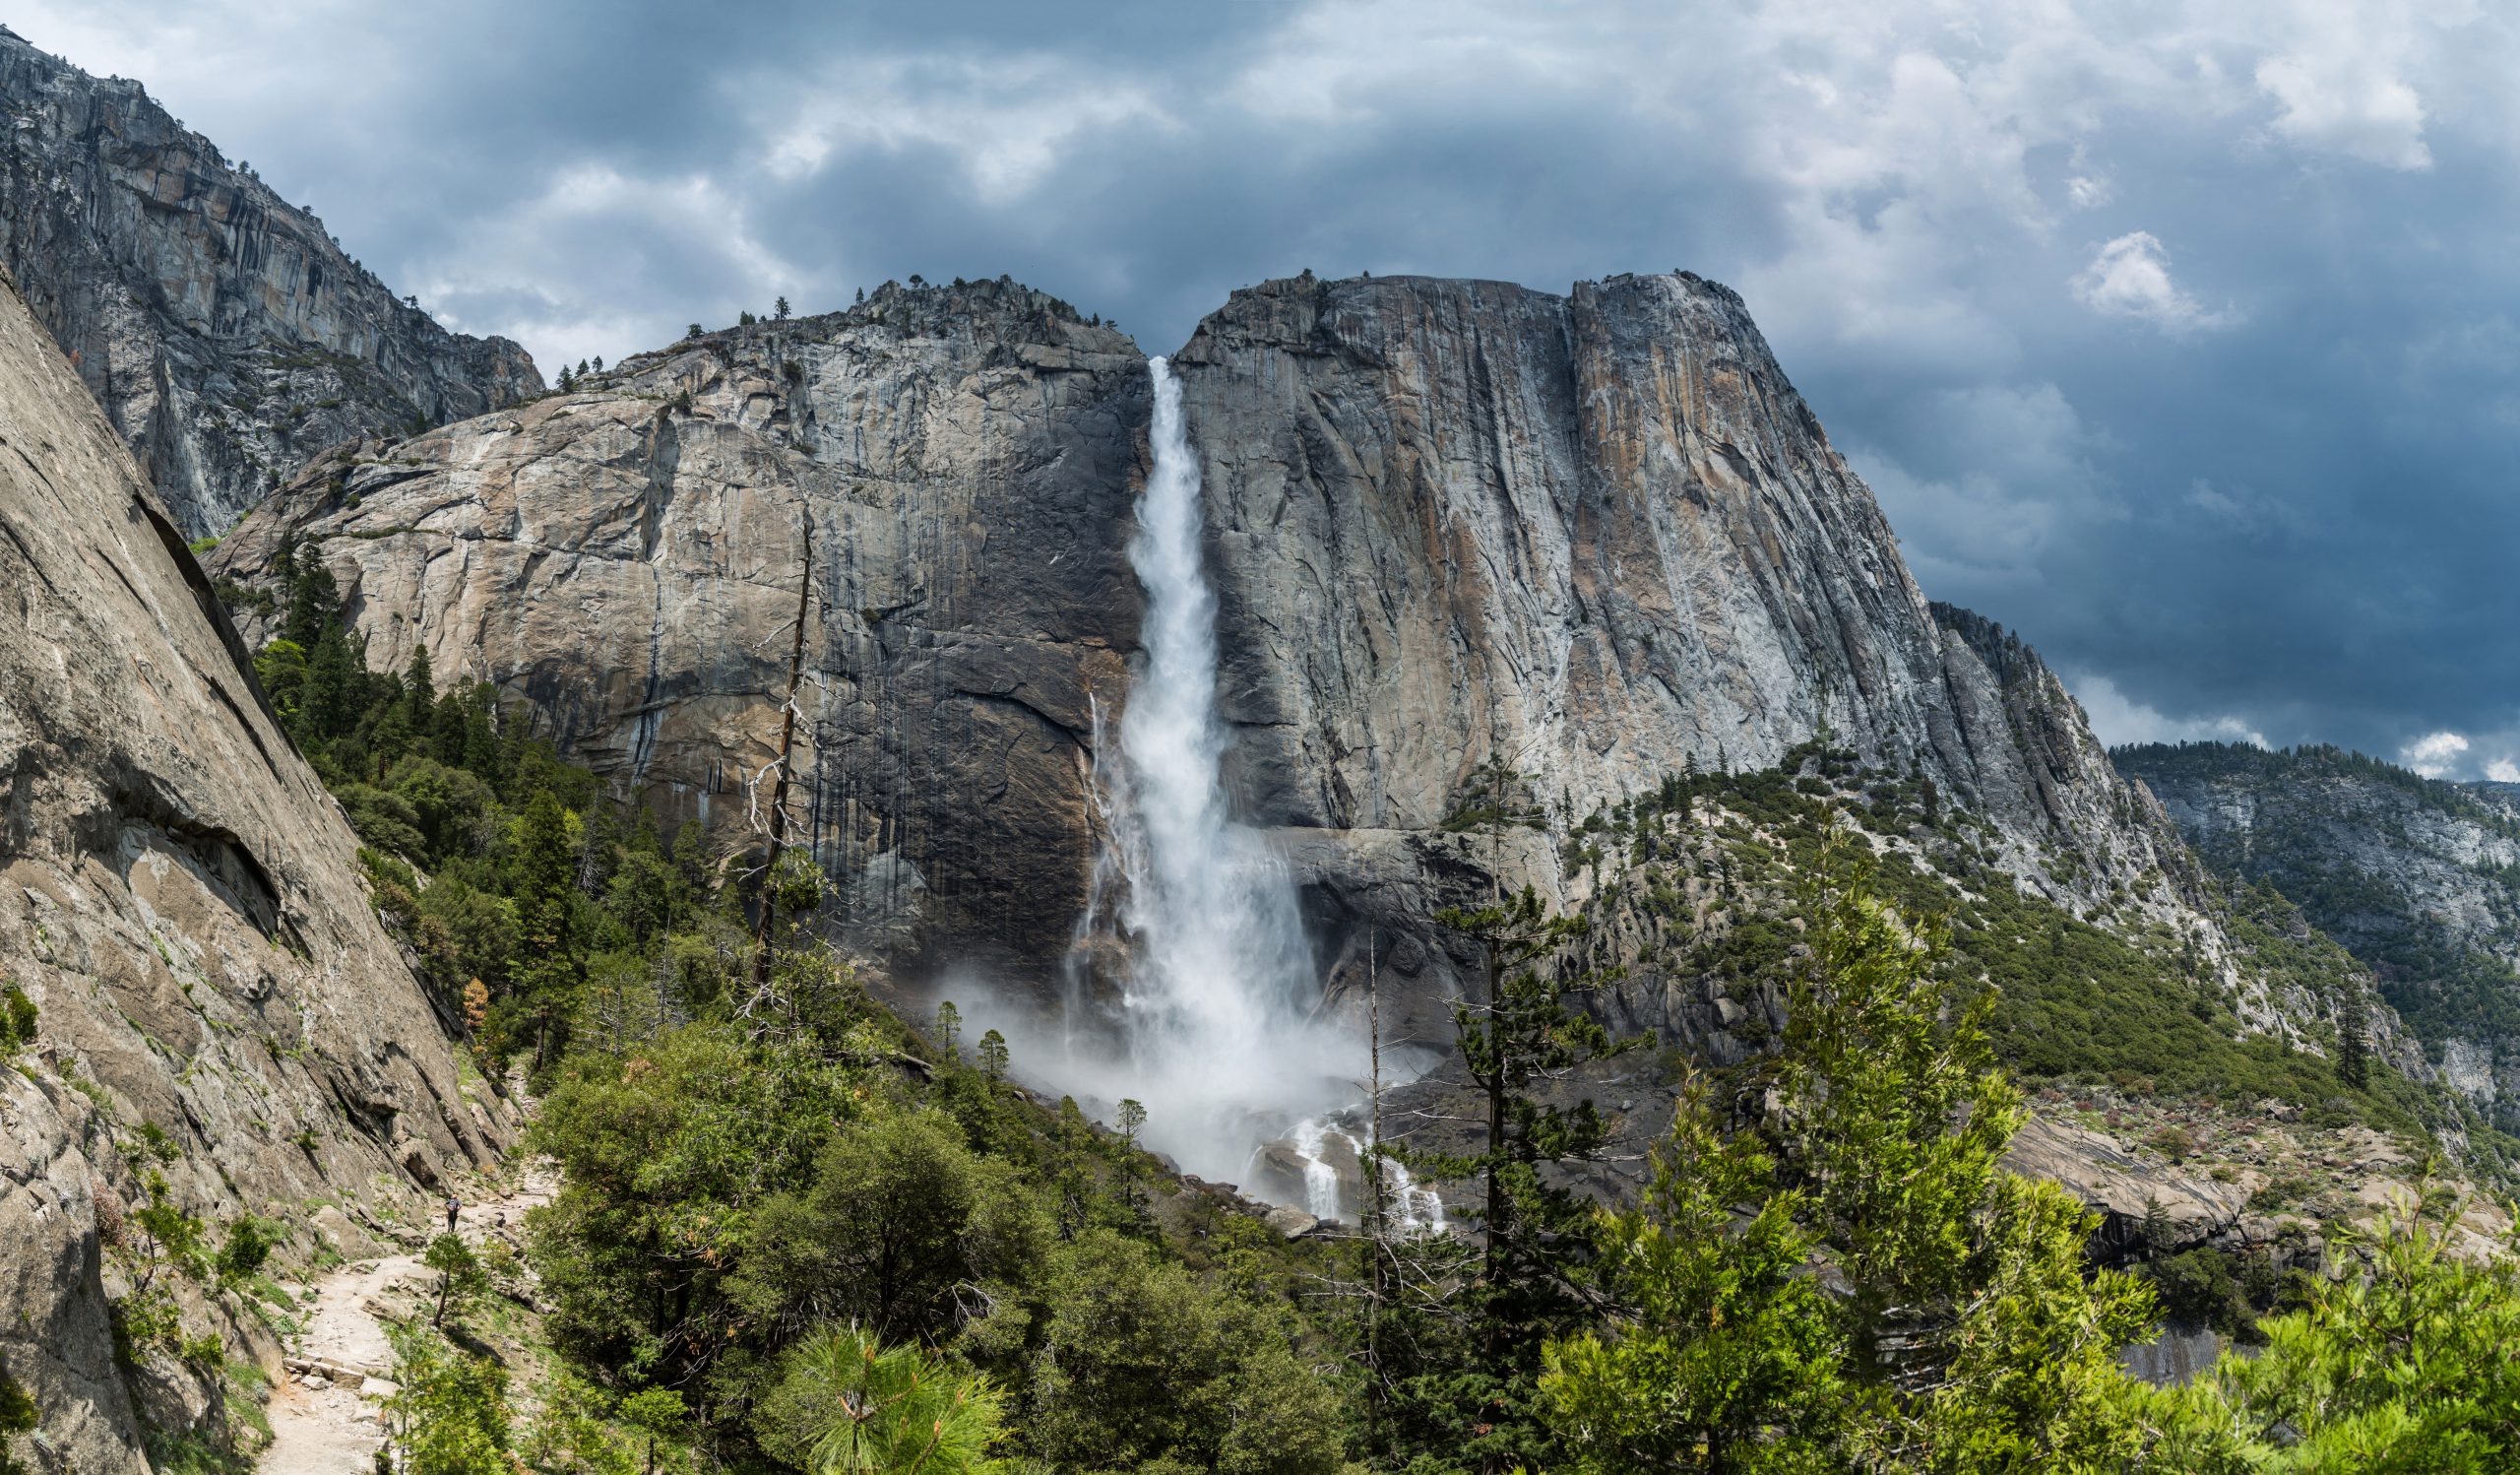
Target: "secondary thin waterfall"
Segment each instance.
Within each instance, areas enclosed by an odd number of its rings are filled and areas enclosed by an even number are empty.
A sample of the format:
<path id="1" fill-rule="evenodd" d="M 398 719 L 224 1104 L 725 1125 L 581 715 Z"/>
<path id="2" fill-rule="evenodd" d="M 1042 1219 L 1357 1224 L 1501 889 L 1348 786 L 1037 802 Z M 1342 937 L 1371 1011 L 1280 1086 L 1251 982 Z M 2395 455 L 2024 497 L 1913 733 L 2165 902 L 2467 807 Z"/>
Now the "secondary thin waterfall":
<path id="1" fill-rule="evenodd" d="M 1221 775 L 1228 735 L 1218 711 L 1217 602 L 1202 565 L 1200 479 L 1183 420 L 1181 386 L 1164 357 L 1153 358 L 1152 467 L 1138 505 L 1139 529 L 1127 551 L 1147 598 L 1142 630 L 1144 657 L 1119 723 L 1119 764 L 1101 764 L 1096 781 L 1119 896 L 1117 921 L 1130 948 L 1120 1018 L 1128 1053 L 1125 1076 L 1149 1111 L 1147 1138 L 1194 1174 L 1227 1180 L 1242 1176 L 1255 1147 L 1347 1093 L 1339 1068 L 1354 1053 L 1309 1021 L 1317 991 L 1292 883 L 1261 835 L 1231 819 Z"/>

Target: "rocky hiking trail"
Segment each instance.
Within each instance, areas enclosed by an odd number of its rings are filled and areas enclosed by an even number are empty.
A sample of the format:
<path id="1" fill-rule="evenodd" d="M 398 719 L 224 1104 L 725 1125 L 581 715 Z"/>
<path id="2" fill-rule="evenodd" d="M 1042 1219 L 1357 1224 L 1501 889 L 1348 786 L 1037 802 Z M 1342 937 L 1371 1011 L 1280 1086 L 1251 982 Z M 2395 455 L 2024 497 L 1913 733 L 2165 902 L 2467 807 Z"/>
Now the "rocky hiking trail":
<path id="1" fill-rule="evenodd" d="M 274 1439 L 255 1463 L 259 1475 L 370 1475 L 384 1436 L 380 1404 L 398 1388 L 389 1380 L 394 1359 L 385 1323 L 435 1293 L 436 1273 L 422 1266 L 418 1248 L 406 1252 L 352 1261 L 313 1279 L 305 1325 L 284 1356 L 285 1373 L 266 1405 Z M 522 1252 L 525 1212 L 552 1200 L 557 1175 L 548 1164 L 533 1164 L 496 1195 L 462 1204 L 457 1231 L 475 1248 L 497 1240 Z M 427 1226 L 434 1233 L 443 1218 Z"/>

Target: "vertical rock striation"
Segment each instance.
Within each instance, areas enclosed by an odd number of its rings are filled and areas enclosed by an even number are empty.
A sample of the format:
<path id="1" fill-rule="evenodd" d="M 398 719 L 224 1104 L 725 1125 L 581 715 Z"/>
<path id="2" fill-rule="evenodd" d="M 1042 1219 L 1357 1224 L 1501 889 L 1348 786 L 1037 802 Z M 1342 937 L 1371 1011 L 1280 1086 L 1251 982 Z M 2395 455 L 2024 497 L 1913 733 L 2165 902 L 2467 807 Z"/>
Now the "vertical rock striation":
<path id="1" fill-rule="evenodd" d="M 2144 791 L 2119 779 L 2069 694 L 2028 648 L 1988 620 L 1924 600 L 1869 491 L 1844 463 L 1731 290 L 1681 273 L 1580 284 L 1566 296 L 1482 281 L 1286 279 L 1236 293 L 1174 358 L 1200 460 L 1236 811 L 1270 830 L 1302 882 L 1319 971 L 1337 994 L 1362 982 L 1368 942 L 1407 1009 L 1394 1029 L 1435 1039 L 1460 964 L 1423 921 L 1436 907 L 1525 882 L 1576 903 L 1587 880 L 1561 861 L 1571 825 L 1688 767 L 1759 770 L 1820 734 L 1989 821 L 1993 863 L 2076 912 L 2200 936 L 2200 965 L 2226 974 L 2252 1028 L 2293 1033 L 2304 1001 L 2273 997 L 2233 970 L 2190 853 Z M 850 312 L 703 335 L 562 396 L 315 465 L 220 545 L 213 569 L 251 582 L 294 535 L 333 569 L 379 663 L 427 643 L 438 670 L 496 681 L 621 793 L 736 833 L 776 738 L 800 516 L 815 525 L 817 609 L 804 763 L 815 854 L 840 884 L 839 918 L 853 937 L 913 969 L 975 955 L 1050 991 L 1090 889 L 1098 824 L 1089 778 L 1099 724 L 1125 695 L 1140 598 L 1124 558 L 1148 417 L 1146 363 L 1129 341 L 1007 282 L 881 290 Z M 1541 821 L 1489 841 L 1458 833 L 1490 760 L 1541 778 L 1522 802 Z"/>
<path id="2" fill-rule="evenodd" d="M 1309 870 L 1331 970 L 1351 962 L 1355 932 L 1422 913 L 1440 877 L 1504 867 L 1506 884 L 1560 885 L 1555 850 L 1535 835 L 1497 859 L 1440 840 L 1447 821 L 1481 802 L 1477 774 L 1491 761 L 1544 777 L 1533 797 L 1555 830 L 1685 769 L 1760 769 L 1824 731 L 1879 767 L 1929 777 L 1951 802 L 1996 822 L 2006 868 L 2071 899 L 2136 886 L 2163 916 L 2189 910 L 2165 871 L 2191 872 L 2183 848 L 2143 795 L 2117 778 L 2071 697 L 2028 649 L 1986 619 L 1927 602 L 1905 567 L 1885 519 L 1773 358 L 1737 294 L 1685 273 L 1608 278 L 1561 296 L 1501 283 L 1401 278 L 1274 281 L 1236 293 L 1176 357 L 1202 452 L 1227 655 L 1222 700 L 1239 730 L 1236 786 L 1245 810 L 1280 828 Z"/>
<path id="3" fill-rule="evenodd" d="M 1145 362 L 1127 340 L 1043 294 L 1005 282 L 883 290 L 850 312 L 724 331 L 630 360 L 584 388 L 381 449 L 361 445 L 311 468 L 213 553 L 213 569 L 252 578 L 291 532 L 334 570 L 376 663 L 399 663 L 424 641 L 441 675 L 494 680 L 578 759 L 671 817 L 708 820 L 724 839 L 757 839 L 751 786 L 775 755 L 800 560 L 799 520 L 812 521 L 814 606 L 796 760 L 812 853 L 841 883 L 835 920 L 892 955 L 977 955 L 1040 979 L 1055 968 L 1087 892 L 1095 847 L 1087 792 L 1097 701 L 1122 698 L 1138 602 L 1124 552 L 1148 409 Z"/>
<path id="4" fill-rule="evenodd" d="M 1583 283 L 1566 298 L 1505 284 L 1404 278 L 1278 281 L 1236 293 L 1178 356 L 1204 457 L 1219 579 L 1235 650 L 1224 684 L 1228 715 L 1241 726 L 1244 801 L 1275 823 L 1335 828 L 1432 828 L 1463 802 L 1473 771 L 1492 757 L 1550 776 L 1548 800 L 1589 809 L 1683 768 L 1763 768 L 1825 727 L 1877 761 L 1920 768 L 2011 827 L 2101 844 L 2114 825 L 2086 806 L 2124 796 L 2061 686 L 1989 621 L 1928 605 L 1904 566 L 1885 519 L 1775 362 L 1735 294 L 1687 274 Z"/>
<path id="5" fill-rule="evenodd" d="M 449 1172 L 489 1158 L 509 1129 L 495 1102 L 460 1083 L 453 1047 L 364 894 L 351 830 L 269 713 L 208 582 L 94 402 L 12 287 L 0 293 L 0 980 L 22 987 L 40 1010 L 37 1044 L 0 1073 L 0 1359 L 40 1404 L 43 1435 L 68 1470 L 144 1471 L 140 1423 L 198 1416 L 201 1406 L 134 1399 L 130 1387 L 166 1397 L 182 1380 L 163 1369 L 125 1384 L 108 1333 L 98 1219 L 139 1195 L 121 1149 L 149 1125 L 164 1132 L 176 1156 L 165 1170 L 179 1203 L 219 1218 L 249 1210 L 281 1218 L 301 1254 L 315 1248 L 305 1226 L 318 1203 L 411 1197 Z M 268 1333 L 249 1321 L 229 1330 L 277 1359 Z"/>
<path id="6" fill-rule="evenodd" d="M 472 417 L 540 392 L 541 377 L 516 343 L 452 334 L 351 260 L 312 215 L 288 203 L 152 100 L 137 81 L 93 78 L 0 29 L 0 97 L 9 121 L 0 138 L 0 252 L 38 319 L 61 346 L 189 538 L 221 531 L 316 450 L 354 436 Z"/>

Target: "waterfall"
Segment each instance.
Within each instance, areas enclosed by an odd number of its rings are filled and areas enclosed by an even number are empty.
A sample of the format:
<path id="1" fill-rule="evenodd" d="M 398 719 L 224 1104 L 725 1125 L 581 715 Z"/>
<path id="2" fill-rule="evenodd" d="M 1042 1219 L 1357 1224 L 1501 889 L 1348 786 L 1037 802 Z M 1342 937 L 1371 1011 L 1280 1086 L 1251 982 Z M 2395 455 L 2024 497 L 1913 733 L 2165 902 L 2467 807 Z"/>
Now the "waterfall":
<path id="1" fill-rule="evenodd" d="M 1165 358 L 1153 358 L 1152 468 L 1137 506 L 1139 527 L 1127 553 L 1146 596 L 1141 642 L 1144 654 L 1118 724 L 1117 762 L 1110 760 L 1099 709 L 1095 802 L 1106 839 L 1094 899 L 1079 934 L 1109 927 L 1125 941 L 1128 957 L 1117 1019 L 1127 1057 L 1101 1094 L 1134 1095 L 1147 1107 L 1149 1142 L 1203 1178 L 1242 1178 L 1255 1148 L 1348 1093 L 1340 1068 L 1356 1051 L 1311 1018 L 1319 994 L 1292 880 L 1262 835 L 1231 818 L 1221 771 L 1229 736 L 1218 709 L 1217 602 L 1202 565 L 1200 479 L 1183 418 L 1181 388 Z M 1081 988 L 1071 981 L 1070 1013 L 1080 1007 Z"/>
<path id="2" fill-rule="evenodd" d="M 1307 1119 L 1297 1124 L 1291 1136 L 1291 1146 L 1303 1164 L 1307 1212 L 1322 1220 L 1339 1218 L 1343 1203 L 1338 1172 L 1322 1155 L 1331 1128 L 1319 1119 Z"/>
<path id="3" fill-rule="evenodd" d="M 1360 1151 L 1358 1136 L 1334 1122 L 1340 1106 L 1356 1099 L 1364 1041 L 1320 1017 L 1320 990 L 1291 876 L 1262 834 L 1232 819 L 1222 774 L 1230 735 L 1219 710 L 1218 604 L 1203 563 L 1200 475 L 1184 422 L 1181 388 L 1165 357 L 1152 358 L 1152 463 L 1127 555 L 1145 593 L 1141 658 L 1114 734 L 1104 705 L 1093 701 L 1093 816 L 1103 839 L 1070 951 L 1054 1076 L 1077 1083 L 1098 1115 L 1133 1096 L 1148 1112 L 1141 1139 L 1194 1175 L 1283 1192 L 1294 1167 L 1308 1212 L 1327 1220 L 1346 1210 L 1342 1169 L 1322 1157 L 1331 1136 Z M 1444 1229 L 1441 1201 L 1392 1163 L 1391 1205 L 1408 1229 Z"/>

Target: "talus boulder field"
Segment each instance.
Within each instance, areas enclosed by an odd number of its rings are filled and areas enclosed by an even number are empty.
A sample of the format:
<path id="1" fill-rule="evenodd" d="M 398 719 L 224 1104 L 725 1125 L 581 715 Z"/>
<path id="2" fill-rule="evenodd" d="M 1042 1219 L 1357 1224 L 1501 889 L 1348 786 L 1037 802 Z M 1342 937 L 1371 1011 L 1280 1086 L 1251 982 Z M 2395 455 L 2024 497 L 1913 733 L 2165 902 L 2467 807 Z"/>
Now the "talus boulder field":
<path id="1" fill-rule="evenodd" d="M 491 1159 L 513 1131 L 505 1107 L 458 1067 L 455 1047 L 369 905 L 349 825 L 264 706 L 243 651 L 172 521 L 79 379 L 12 286 L 0 291 L 0 982 L 20 988 L 37 1010 L 35 1036 L 0 1073 L 0 1362 L 35 1398 L 47 1457 L 77 1471 L 145 1471 L 144 1434 L 196 1432 L 221 1408 L 215 1382 L 161 1353 L 119 1368 L 105 1296 L 129 1290 L 107 1246 L 134 1244 L 123 1208 L 148 1202 L 143 1172 L 162 1172 L 170 1203 L 220 1223 L 249 1212 L 279 1221 L 299 1263 L 319 1250 L 315 1226 L 389 1208 L 415 1219 L 421 1194 L 456 1172 Z M 262 1322 L 198 1305 L 188 1315 L 277 1370 L 279 1347 Z"/>

